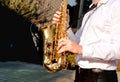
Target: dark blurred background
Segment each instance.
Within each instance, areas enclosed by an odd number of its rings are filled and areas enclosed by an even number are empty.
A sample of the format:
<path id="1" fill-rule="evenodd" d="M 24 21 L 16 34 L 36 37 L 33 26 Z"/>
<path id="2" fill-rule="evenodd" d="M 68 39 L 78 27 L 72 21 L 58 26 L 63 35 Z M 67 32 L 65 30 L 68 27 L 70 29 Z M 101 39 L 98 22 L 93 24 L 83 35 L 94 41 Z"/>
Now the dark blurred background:
<path id="1" fill-rule="evenodd" d="M 36 30 L 38 28 L 26 19 L 19 15 L 13 11 L 7 8 L 7 7 L 0 4 L 0 61 L 4 61 L 2 62 L 9 61 L 21 61 L 33 63 L 40 64 L 42 64 L 43 56 L 43 47 L 42 36 L 38 31 L 39 39 L 38 43 L 39 47 L 39 51 L 38 52 L 33 41 L 33 37 L 31 36 L 31 32 L 30 30 L 32 25 L 32 29 L 33 27 L 35 32 Z M 78 20 L 77 14 L 78 15 L 80 4 L 79 5 L 80 1 L 81 0 L 77 0 L 78 5 L 71 7 L 69 5 L 70 13 L 71 17 L 70 24 L 73 24 L 73 28 L 75 28 L 77 24 L 77 22 L 73 22 Z M 83 12 L 87 11 L 88 7 L 91 2 L 91 0 L 85 0 L 84 3 Z"/>
<path id="2" fill-rule="evenodd" d="M 38 55 L 38 51 L 37 53 L 35 46 L 34 48 L 34 45 L 33 41 L 30 30 L 31 23 L 27 20 L 25 19 L 21 16 L 17 14 L 13 11 L 4 6 L 0 5 L 0 61 L 23 61 L 37 63 L 41 63 L 41 56 L 39 55 L 42 55 L 42 48 L 41 50 Z M 32 25 L 33 27 L 35 26 L 33 25 Z"/>

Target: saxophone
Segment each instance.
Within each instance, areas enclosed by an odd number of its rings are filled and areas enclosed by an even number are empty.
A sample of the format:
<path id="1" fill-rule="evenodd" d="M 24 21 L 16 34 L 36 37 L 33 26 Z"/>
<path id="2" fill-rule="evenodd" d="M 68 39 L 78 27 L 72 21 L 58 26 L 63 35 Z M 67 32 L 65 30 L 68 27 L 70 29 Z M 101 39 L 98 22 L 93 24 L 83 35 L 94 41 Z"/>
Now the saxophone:
<path id="1" fill-rule="evenodd" d="M 62 5 L 61 3 L 60 9 L 62 13 L 61 15 L 60 22 L 58 23 L 53 25 L 53 24 L 48 23 L 44 24 L 41 28 L 41 31 L 43 35 L 44 48 L 43 61 L 43 65 L 45 69 L 47 69 L 48 72 L 53 73 L 54 73 L 63 69 L 69 69 L 73 68 L 74 70 L 75 64 L 75 54 L 71 54 L 70 52 L 65 52 L 61 54 L 58 54 L 57 52 L 58 40 L 60 40 L 62 38 L 68 38 L 66 30 L 67 26 L 66 25 L 66 14 L 67 16 L 66 12 L 67 8 L 68 0 L 62 0 Z"/>

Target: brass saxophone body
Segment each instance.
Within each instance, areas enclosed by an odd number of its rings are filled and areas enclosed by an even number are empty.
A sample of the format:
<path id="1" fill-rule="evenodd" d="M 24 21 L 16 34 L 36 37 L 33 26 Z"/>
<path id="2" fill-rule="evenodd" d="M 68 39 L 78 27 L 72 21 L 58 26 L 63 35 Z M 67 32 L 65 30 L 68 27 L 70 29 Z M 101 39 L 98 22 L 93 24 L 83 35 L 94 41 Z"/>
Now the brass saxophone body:
<path id="1" fill-rule="evenodd" d="M 62 0 L 62 3 L 60 9 L 62 13 L 61 14 L 60 22 L 54 25 L 49 23 L 42 26 L 41 29 L 43 36 L 44 48 L 43 61 L 43 65 L 48 72 L 53 73 L 54 73 L 60 70 L 64 69 L 68 69 L 68 67 L 73 66 L 72 68 L 74 68 L 75 64 L 74 63 L 75 55 L 71 54 L 73 55 L 68 55 L 72 53 L 68 52 L 65 52 L 61 54 L 58 54 L 57 51 L 58 41 L 62 38 L 68 38 L 66 30 L 67 26 L 66 25 L 66 15 L 67 15 L 66 13 L 68 1 L 66 0 Z M 71 64 L 71 61 L 69 61 L 68 57 L 73 61 Z"/>

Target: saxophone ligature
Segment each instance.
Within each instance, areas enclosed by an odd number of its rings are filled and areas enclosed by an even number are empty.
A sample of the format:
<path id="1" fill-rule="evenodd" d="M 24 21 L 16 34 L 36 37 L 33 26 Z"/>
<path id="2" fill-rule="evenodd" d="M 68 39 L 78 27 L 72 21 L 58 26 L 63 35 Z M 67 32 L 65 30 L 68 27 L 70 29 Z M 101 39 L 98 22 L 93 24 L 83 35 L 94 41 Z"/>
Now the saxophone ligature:
<path id="1" fill-rule="evenodd" d="M 75 54 L 73 54 L 69 52 L 65 52 L 61 54 L 58 54 L 57 51 L 58 41 L 62 38 L 68 38 L 66 30 L 66 17 L 67 13 L 66 12 L 67 10 L 68 0 L 62 0 L 61 6 L 60 7 L 60 11 L 62 12 L 60 20 L 60 22 L 54 25 L 50 23 L 48 23 L 44 24 L 41 28 L 40 26 L 41 30 L 41 31 L 43 35 L 44 45 L 43 44 L 44 48 L 43 61 L 43 65 L 46 70 L 51 73 L 54 73 L 61 70 L 66 69 L 71 69 L 73 68 L 74 70 L 75 64 Z"/>

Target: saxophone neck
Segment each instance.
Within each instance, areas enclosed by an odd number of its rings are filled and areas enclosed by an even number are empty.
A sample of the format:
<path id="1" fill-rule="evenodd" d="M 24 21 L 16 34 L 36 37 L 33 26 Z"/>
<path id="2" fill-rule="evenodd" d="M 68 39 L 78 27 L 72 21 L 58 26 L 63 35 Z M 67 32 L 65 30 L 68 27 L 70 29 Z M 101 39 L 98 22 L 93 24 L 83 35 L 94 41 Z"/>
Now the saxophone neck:
<path id="1" fill-rule="evenodd" d="M 61 7 L 60 6 L 61 16 L 60 23 L 63 29 L 66 30 L 67 28 L 67 12 L 68 0 L 62 0 Z"/>

